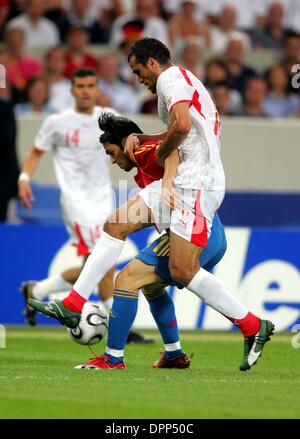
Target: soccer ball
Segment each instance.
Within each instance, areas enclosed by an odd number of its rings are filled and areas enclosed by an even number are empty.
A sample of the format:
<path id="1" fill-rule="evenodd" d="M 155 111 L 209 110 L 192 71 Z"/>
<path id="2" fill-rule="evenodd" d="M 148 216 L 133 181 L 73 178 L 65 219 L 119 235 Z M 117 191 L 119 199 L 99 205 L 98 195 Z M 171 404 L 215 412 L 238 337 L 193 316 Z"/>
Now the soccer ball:
<path id="1" fill-rule="evenodd" d="M 68 333 L 72 340 L 82 345 L 90 345 L 95 344 L 102 340 L 107 334 L 108 330 L 108 315 L 106 311 L 100 306 L 88 302 L 87 301 L 82 310 L 81 319 L 77 327 L 75 328 L 67 328 Z"/>

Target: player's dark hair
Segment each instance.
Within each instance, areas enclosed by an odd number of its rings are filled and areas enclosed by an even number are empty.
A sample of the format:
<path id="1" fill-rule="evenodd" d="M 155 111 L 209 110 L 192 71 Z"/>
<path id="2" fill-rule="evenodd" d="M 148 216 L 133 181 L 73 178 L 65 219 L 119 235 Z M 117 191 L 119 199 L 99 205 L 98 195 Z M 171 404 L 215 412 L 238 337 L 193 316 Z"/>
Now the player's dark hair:
<path id="1" fill-rule="evenodd" d="M 94 70 L 89 68 L 82 68 L 74 72 L 71 78 L 72 86 L 75 82 L 75 78 L 83 78 L 91 76 L 97 77 L 97 76 Z"/>
<path id="2" fill-rule="evenodd" d="M 135 43 L 128 55 L 128 62 L 132 58 L 130 57 L 135 56 L 137 63 L 141 64 L 145 67 L 149 58 L 154 58 L 159 64 L 164 65 L 170 62 L 171 58 L 170 52 L 168 48 L 164 44 L 158 40 L 153 38 L 143 38 Z"/>
<path id="3" fill-rule="evenodd" d="M 293 30 L 289 29 L 288 28 L 285 32 L 283 42 L 284 40 L 284 44 L 286 44 L 288 40 L 292 38 L 296 38 L 298 39 L 300 38 L 300 34 L 297 32 Z"/>
<path id="4" fill-rule="evenodd" d="M 98 120 L 99 127 L 103 132 L 99 139 L 102 144 L 109 143 L 115 144 L 122 148 L 122 142 L 123 138 L 128 136 L 133 133 L 143 133 L 139 126 L 129 119 L 121 116 L 118 116 L 112 113 L 102 113 Z"/>

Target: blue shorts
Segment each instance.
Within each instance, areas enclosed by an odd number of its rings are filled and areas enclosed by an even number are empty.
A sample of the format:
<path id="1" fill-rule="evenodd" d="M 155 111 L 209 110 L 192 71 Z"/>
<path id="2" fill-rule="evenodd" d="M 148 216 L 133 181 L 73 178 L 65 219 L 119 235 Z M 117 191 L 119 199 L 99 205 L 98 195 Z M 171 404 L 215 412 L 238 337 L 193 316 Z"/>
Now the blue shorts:
<path id="1" fill-rule="evenodd" d="M 139 254 L 135 257 L 148 265 L 155 266 L 155 272 L 165 281 L 170 285 L 176 286 L 183 289 L 182 285 L 172 280 L 170 274 L 168 265 L 169 261 L 169 234 L 165 233 L 138 253 Z M 227 244 L 224 227 L 217 213 L 214 217 L 210 236 L 206 246 L 203 250 L 200 259 L 200 266 L 209 271 L 221 260 L 227 249 Z"/>

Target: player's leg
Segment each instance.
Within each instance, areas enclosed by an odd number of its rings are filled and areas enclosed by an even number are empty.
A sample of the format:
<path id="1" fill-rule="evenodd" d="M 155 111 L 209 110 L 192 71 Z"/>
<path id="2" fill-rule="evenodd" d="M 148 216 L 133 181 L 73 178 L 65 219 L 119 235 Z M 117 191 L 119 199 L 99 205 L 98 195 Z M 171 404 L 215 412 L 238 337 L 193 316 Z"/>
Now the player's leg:
<path id="1" fill-rule="evenodd" d="M 130 330 L 136 316 L 138 305 L 138 292 L 140 287 L 148 283 L 152 283 L 156 276 L 152 267 L 148 267 L 139 260 L 133 259 L 117 276 L 115 282 L 113 306 L 110 312 L 109 327 L 106 350 L 105 354 L 108 358 L 110 363 L 116 364 L 123 362 L 125 344 Z"/>
<path id="2" fill-rule="evenodd" d="M 149 285 L 143 290 L 145 295 L 149 302 L 151 311 L 160 331 L 166 346 L 167 355 L 155 362 L 154 367 L 168 367 L 185 368 L 189 367 L 190 361 L 188 357 L 182 352 L 180 344 L 174 305 L 172 300 L 165 290 L 165 284 L 155 272 L 155 267 L 144 263 L 135 258 L 119 273 L 116 279 L 113 305 L 110 314 L 109 326 L 107 346 L 104 355 L 98 357 L 97 364 L 93 358 L 92 368 L 124 368 L 123 360 L 126 338 L 136 316 L 138 301 L 138 291 L 145 283 Z M 84 365 L 77 366 L 77 368 L 89 368 L 91 364 L 87 363 Z"/>
<path id="3" fill-rule="evenodd" d="M 108 312 L 109 312 L 112 306 L 113 301 L 114 281 L 115 267 L 113 267 L 107 272 L 101 280 L 98 285 L 98 293 L 99 297 L 103 303 L 103 304 Z"/>
<path id="4" fill-rule="evenodd" d="M 83 226 L 71 219 L 73 215 L 63 206 L 62 212 L 66 229 L 70 237 L 70 244 L 75 247 L 77 251 L 77 255 L 83 257 L 83 262 L 82 266 L 74 267 L 67 269 L 61 273 L 55 274 L 39 281 L 26 281 L 21 284 L 20 290 L 24 297 L 26 306 L 24 313 L 29 324 L 34 326 L 36 323 L 36 310 L 26 303 L 30 299 L 43 300 L 51 294 L 64 292 L 70 290 L 78 278 L 88 255 L 89 255 L 92 244 L 91 241 L 90 227 Z"/>
<path id="5" fill-rule="evenodd" d="M 143 291 L 149 303 L 150 309 L 160 331 L 165 347 L 165 352 L 159 360 L 154 363 L 154 367 L 169 367 L 185 368 L 189 366 L 190 361 L 181 349 L 174 305 L 172 299 L 164 289 L 168 282 L 164 282 L 156 272 L 159 258 L 168 250 L 168 235 L 164 234 L 138 253 L 136 258 L 127 265 L 118 275 L 116 281 L 116 287 L 114 297 L 114 301 L 111 314 L 106 355 L 111 362 L 118 363 L 123 362 L 123 357 L 126 335 L 135 318 L 137 310 L 137 296 L 138 290 L 143 286 Z M 161 267 L 161 273 L 164 274 L 165 268 Z M 132 296 L 136 293 L 136 297 Z"/>
<path id="6" fill-rule="evenodd" d="M 31 298 L 33 299 L 42 300 L 47 297 L 52 293 L 60 292 L 69 291 L 75 281 L 78 277 L 82 267 L 74 267 L 62 273 L 59 273 L 46 278 L 39 281 L 26 281 L 21 284 L 20 289 L 25 301 L 25 305 L 24 314 L 28 324 L 32 326 L 36 325 L 36 310 L 27 304 L 27 300 Z M 75 279 L 73 283 L 71 280 Z"/>
<path id="7" fill-rule="evenodd" d="M 161 352 L 160 358 L 153 363 L 153 368 L 179 368 L 181 369 L 190 367 L 190 358 L 182 351 L 174 303 L 171 297 L 165 289 L 166 283 L 161 280 L 159 283 L 148 285 L 142 289 L 143 293 L 149 304 L 150 310 L 158 328 L 164 343 L 164 352 Z"/>
<path id="8" fill-rule="evenodd" d="M 200 196 L 196 193 L 197 202 L 195 204 L 195 217 L 191 217 L 183 224 L 180 220 L 181 213 L 177 213 L 171 226 L 170 241 L 170 259 L 169 264 L 171 277 L 185 286 L 199 297 L 207 304 L 217 311 L 221 313 L 239 327 L 245 338 L 245 351 L 240 370 L 247 370 L 254 364 L 260 355 L 265 343 L 273 332 L 274 326 L 271 322 L 262 320 L 250 312 L 237 300 L 230 294 L 216 276 L 199 266 L 198 259 L 202 252 L 202 248 L 206 246 L 208 240 L 212 222 L 213 215 L 208 214 L 209 222 L 204 216 Z M 199 208 L 198 216 L 196 210 L 197 204 Z"/>
<path id="9" fill-rule="evenodd" d="M 108 271 L 98 285 L 99 296 L 103 303 L 109 313 L 113 305 L 114 279 L 115 271 L 115 267 Z M 153 343 L 154 340 L 150 338 L 146 338 L 142 335 L 136 331 L 130 330 L 126 340 L 126 344 L 132 343 L 137 344 L 146 344 Z"/>
<path id="10" fill-rule="evenodd" d="M 29 298 L 29 304 L 39 311 L 49 316 L 57 319 L 66 325 L 72 327 L 77 326 L 82 308 L 92 292 L 103 277 L 116 263 L 120 255 L 124 245 L 126 237 L 133 232 L 148 227 L 152 224 L 150 210 L 140 196 L 136 196 L 123 205 L 112 214 L 106 222 L 102 234 L 93 251 L 89 257 L 79 277 L 68 297 L 62 301 L 58 301 L 47 303 L 36 301 Z"/>

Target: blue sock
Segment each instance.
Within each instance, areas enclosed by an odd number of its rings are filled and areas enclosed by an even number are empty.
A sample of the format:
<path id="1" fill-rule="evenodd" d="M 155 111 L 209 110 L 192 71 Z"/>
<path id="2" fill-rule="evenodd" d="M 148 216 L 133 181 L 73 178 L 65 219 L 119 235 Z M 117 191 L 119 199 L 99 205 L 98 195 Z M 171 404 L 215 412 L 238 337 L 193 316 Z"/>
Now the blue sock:
<path id="1" fill-rule="evenodd" d="M 111 350 L 114 350 L 123 352 L 130 329 L 136 316 L 138 303 L 138 293 L 134 293 L 130 291 L 115 289 L 114 294 L 114 301 L 110 313 L 107 346 L 107 350 L 105 354 L 109 357 L 109 362 L 116 363 L 123 361 L 123 356 L 117 356 L 112 354 Z"/>
<path id="2" fill-rule="evenodd" d="M 176 317 L 174 304 L 172 299 L 166 291 L 164 294 L 156 298 L 148 299 L 149 304 L 151 312 L 159 330 L 166 349 L 166 345 L 174 345 L 173 350 L 166 350 L 163 355 L 168 359 L 176 358 L 182 354 L 182 350 L 180 346 L 179 339 L 179 334 Z M 178 349 L 174 349 L 177 345 Z"/>

